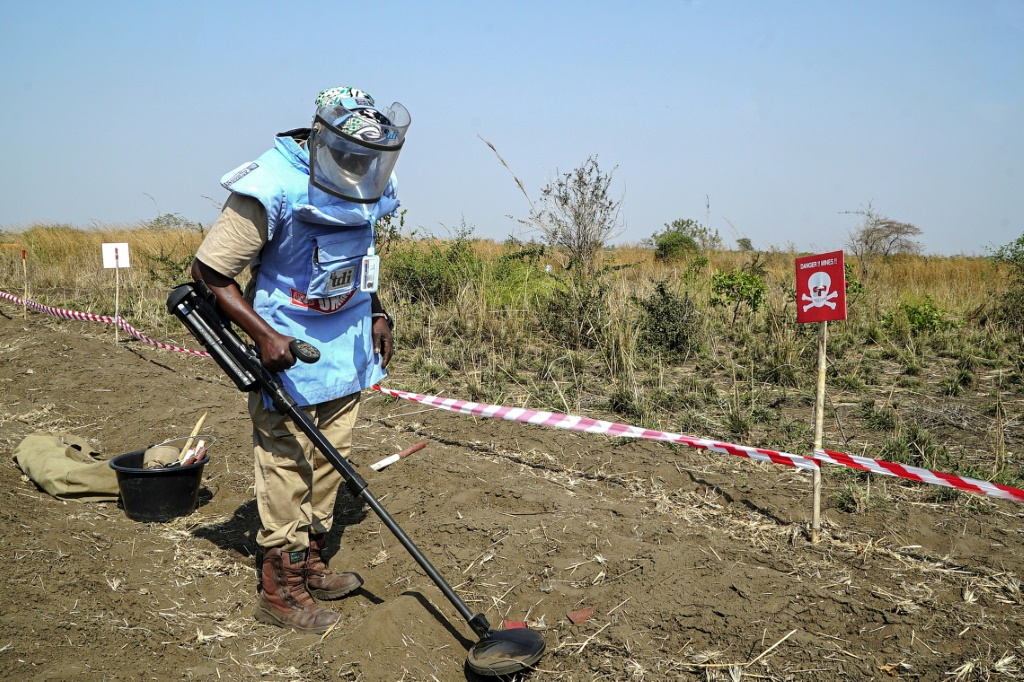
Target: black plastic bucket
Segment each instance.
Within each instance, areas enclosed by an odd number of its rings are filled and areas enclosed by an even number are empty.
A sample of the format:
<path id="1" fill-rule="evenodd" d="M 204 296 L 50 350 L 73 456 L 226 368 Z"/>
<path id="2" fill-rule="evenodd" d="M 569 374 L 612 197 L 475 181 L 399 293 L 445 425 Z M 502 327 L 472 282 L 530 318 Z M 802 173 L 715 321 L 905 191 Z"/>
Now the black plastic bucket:
<path id="1" fill-rule="evenodd" d="M 122 503 L 127 516 L 133 520 L 147 522 L 162 522 L 192 513 L 197 505 L 203 470 L 209 459 L 209 454 L 199 463 L 169 468 L 142 469 L 145 450 L 138 450 L 117 456 L 109 461 L 110 467 L 115 470 Z"/>

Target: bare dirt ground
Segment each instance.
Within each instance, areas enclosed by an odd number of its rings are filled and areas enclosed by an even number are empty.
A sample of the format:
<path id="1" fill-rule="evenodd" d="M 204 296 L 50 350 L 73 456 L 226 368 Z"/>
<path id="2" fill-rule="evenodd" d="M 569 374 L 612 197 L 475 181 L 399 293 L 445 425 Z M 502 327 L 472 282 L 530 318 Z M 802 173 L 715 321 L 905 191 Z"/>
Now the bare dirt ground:
<path id="1" fill-rule="evenodd" d="M 545 634 L 549 649 L 530 680 L 717 680 L 1024 679 L 1024 596 L 1021 591 L 1024 507 L 972 496 L 934 505 L 902 497 L 855 515 L 837 510 L 832 496 L 841 484 L 834 468 L 825 470 L 825 533 L 818 546 L 807 540 L 810 474 L 672 446 L 610 439 L 453 415 L 366 393 L 352 459 L 378 498 L 469 604 L 499 627 L 503 619 L 527 621 Z M 253 501 L 249 424 L 243 398 L 212 362 L 121 341 L 106 327 L 42 317 L 0 301 L 0 583 L 0 678 L 23 680 L 476 680 L 463 666 L 472 632 L 374 515 L 344 493 L 339 501 L 332 566 L 362 573 L 365 589 L 337 604 L 343 622 L 324 637 L 291 634 L 253 621 L 256 511 Z M 205 410 L 206 429 L 217 437 L 196 513 L 165 524 L 134 523 L 117 505 L 55 501 L 23 476 L 9 456 L 21 439 L 36 430 L 62 430 L 92 439 L 107 457 L 186 434 Z M 427 448 L 377 474 L 367 465 L 422 440 Z M 565 614 L 591 606 L 594 616 L 579 625 Z M 401 365 L 389 385 L 403 388 Z M 895 483 L 874 479 L 877 490 Z"/>

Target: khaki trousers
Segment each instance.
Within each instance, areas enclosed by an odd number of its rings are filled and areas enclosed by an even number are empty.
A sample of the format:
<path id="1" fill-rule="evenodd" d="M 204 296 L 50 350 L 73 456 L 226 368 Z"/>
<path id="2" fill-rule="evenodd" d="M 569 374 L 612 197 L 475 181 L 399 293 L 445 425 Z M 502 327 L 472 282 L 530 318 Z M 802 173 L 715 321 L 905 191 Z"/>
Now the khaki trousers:
<path id="1" fill-rule="evenodd" d="M 336 496 L 343 477 L 288 417 L 264 407 L 261 392 L 250 392 L 249 397 L 249 410 L 252 421 L 255 462 L 255 495 L 262 527 L 257 534 L 257 543 L 265 549 L 278 547 L 285 551 L 303 551 L 309 547 L 308 534 L 326 533 L 331 530 Z M 358 413 L 360 393 L 301 408 L 344 458 L 349 456 L 352 442 L 352 432 Z"/>

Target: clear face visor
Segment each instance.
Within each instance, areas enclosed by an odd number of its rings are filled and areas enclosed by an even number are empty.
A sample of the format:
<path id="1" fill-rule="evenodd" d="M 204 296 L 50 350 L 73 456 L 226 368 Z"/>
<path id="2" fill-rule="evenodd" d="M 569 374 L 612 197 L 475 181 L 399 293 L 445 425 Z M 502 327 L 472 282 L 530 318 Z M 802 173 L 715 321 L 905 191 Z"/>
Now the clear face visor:
<path id="1" fill-rule="evenodd" d="M 310 183 L 316 188 L 347 201 L 362 203 L 373 203 L 380 199 L 400 153 L 411 117 L 403 105 L 397 102 L 382 111 L 366 108 L 351 110 L 340 104 L 320 109 L 315 116 L 310 144 Z"/>

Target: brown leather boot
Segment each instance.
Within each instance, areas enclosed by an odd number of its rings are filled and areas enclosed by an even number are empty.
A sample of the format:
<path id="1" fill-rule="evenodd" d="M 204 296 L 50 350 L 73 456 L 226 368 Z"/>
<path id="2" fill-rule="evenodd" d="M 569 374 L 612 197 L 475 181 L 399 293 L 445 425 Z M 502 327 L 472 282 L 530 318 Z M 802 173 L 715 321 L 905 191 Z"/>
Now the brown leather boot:
<path id="1" fill-rule="evenodd" d="M 318 599 L 330 600 L 337 599 L 349 594 L 357 589 L 363 584 L 363 580 L 357 573 L 333 573 L 323 558 L 322 553 L 326 540 L 326 533 L 309 535 L 309 555 L 307 563 L 307 585 L 311 594 Z"/>
<path id="2" fill-rule="evenodd" d="M 278 547 L 266 551 L 261 567 L 259 596 L 255 617 L 260 622 L 287 628 L 304 633 L 324 633 L 340 618 L 338 614 L 319 604 L 310 594 L 305 585 L 305 578 L 307 563 L 306 552 L 282 552 Z"/>

